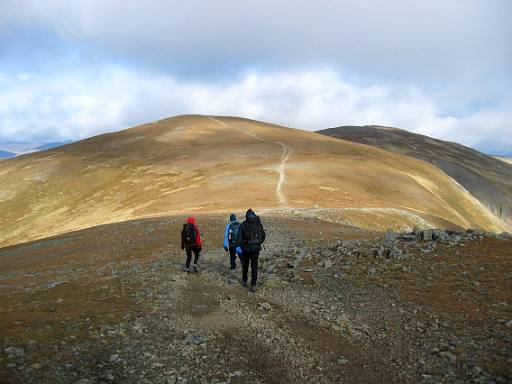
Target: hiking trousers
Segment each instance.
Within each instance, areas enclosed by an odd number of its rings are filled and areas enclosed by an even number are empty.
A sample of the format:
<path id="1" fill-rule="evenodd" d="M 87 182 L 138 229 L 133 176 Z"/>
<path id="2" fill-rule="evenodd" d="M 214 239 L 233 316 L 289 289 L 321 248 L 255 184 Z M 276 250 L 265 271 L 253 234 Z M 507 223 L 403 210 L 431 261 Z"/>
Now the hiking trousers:
<path id="1" fill-rule="evenodd" d="M 236 247 L 234 246 L 229 246 L 230 261 L 230 265 L 231 269 L 236 269 L 236 260 L 237 256 Z M 240 259 L 242 266 L 243 268 L 243 262 L 242 255 L 238 255 Z"/>
<path id="2" fill-rule="evenodd" d="M 258 269 L 258 263 L 259 255 L 260 251 L 249 251 L 243 250 L 242 271 L 243 275 L 242 280 L 246 283 L 248 279 L 248 275 L 249 263 L 251 267 L 251 286 L 255 286 L 257 281 Z"/>
<path id="3" fill-rule="evenodd" d="M 187 257 L 186 260 L 186 268 L 190 268 L 190 264 L 192 257 L 192 252 L 193 252 L 195 256 L 194 261 L 194 265 L 197 265 L 198 259 L 199 259 L 200 251 L 198 247 L 194 246 L 192 247 L 187 247 L 185 248 Z"/>

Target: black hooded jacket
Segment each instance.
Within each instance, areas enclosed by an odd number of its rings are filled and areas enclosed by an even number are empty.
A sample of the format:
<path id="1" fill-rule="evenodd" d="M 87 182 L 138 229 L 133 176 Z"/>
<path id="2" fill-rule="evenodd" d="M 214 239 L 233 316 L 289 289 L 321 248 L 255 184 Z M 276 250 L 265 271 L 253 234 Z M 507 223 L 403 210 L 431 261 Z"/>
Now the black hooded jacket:
<path id="1" fill-rule="evenodd" d="M 260 219 L 254 212 L 251 208 L 246 213 L 246 219 L 240 226 L 238 232 L 238 243 L 241 247 L 243 252 L 255 252 L 261 250 L 261 245 L 265 240 L 266 234 Z M 258 240 L 253 239 L 256 237 L 255 234 L 256 231 L 257 233 Z"/>

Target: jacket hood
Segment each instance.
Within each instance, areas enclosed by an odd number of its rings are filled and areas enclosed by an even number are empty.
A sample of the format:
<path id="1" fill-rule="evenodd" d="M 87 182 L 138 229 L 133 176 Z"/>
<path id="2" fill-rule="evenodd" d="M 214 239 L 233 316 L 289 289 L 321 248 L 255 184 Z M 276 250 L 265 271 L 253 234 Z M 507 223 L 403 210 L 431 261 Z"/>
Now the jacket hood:
<path id="1" fill-rule="evenodd" d="M 194 217 L 188 217 L 187 219 L 187 223 L 195 225 L 196 223 L 196 221 Z"/>
<path id="2" fill-rule="evenodd" d="M 230 216 L 230 222 L 235 222 L 237 219 L 235 214 L 233 212 Z"/>
<path id="3" fill-rule="evenodd" d="M 252 209 L 249 209 L 246 213 L 246 221 L 251 222 L 257 221 L 259 218 Z"/>

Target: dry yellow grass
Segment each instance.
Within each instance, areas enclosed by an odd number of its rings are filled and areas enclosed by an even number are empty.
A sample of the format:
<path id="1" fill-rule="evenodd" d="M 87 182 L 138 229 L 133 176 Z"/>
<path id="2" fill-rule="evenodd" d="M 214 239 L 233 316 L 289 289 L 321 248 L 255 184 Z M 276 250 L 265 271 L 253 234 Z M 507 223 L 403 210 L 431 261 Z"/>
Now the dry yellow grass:
<path id="1" fill-rule="evenodd" d="M 478 227 L 486 230 L 503 231 L 507 227 L 440 170 L 424 162 L 368 146 L 336 139 L 314 133 L 240 118 L 188 115 L 170 118 L 118 132 L 99 136 L 51 150 L 2 161 L 0 165 L 0 246 L 18 243 L 95 225 L 138 218 L 197 212 L 222 212 L 249 208 L 335 208 L 338 215 L 359 226 L 371 228 L 400 227 L 403 220 L 409 225 L 448 227 Z"/>

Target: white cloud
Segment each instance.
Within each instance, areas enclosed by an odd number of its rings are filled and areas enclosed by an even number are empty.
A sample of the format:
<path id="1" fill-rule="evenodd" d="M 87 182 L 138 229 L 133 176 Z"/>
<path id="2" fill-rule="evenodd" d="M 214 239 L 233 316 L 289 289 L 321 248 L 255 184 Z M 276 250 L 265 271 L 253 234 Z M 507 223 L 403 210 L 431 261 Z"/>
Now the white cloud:
<path id="1" fill-rule="evenodd" d="M 207 73 L 216 72 L 222 66 L 242 68 L 255 63 L 294 66 L 327 64 L 354 71 L 363 76 L 386 76 L 396 79 L 405 77 L 426 81 L 434 79 L 451 80 L 455 78 L 477 79 L 483 76 L 507 76 L 509 81 L 512 64 L 512 24 L 509 20 L 512 9 L 510 0 L 466 0 L 462 1 L 426 0 L 303 0 L 218 0 L 214 1 L 194 0 L 185 1 L 173 0 L 98 0 L 74 1 L 4 0 L 0 6 L 0 26 L 37 27 L 56 33 L 67 41 L 102 50 L 115 58 L 153 64 L 161 68 L 167 66 L 194 68 L 195 72 Z"/>
<path id="2" fill-rule="evenodd" d="M 76 139 L 180 113 L 211 113 L 239 115 L 310 129 L 317 129 L 344 124 L 379 124 L 397 126 L 436 137 L 459 142 L 492 152 L 511 152 L 512 76 L 512 24 L 509 20 L 512 4 L 509 0 L 426 1 L 422 0 L 304 0 L 246 0 L 187 1 L 169 0 L 81 0 L 74 1 L 2 0 L 0 4 L 0 140 L 27 139 L 58 140 L 70 138 Z M 18 70 L 27 74 L 14 75 Z"/>
<path id="3" fill-rule="evenodd" d="M 362 86 L 348 82 L 336 72 L 328 69 L 291 72 L 246 73 L 229 82 L 179 80 L 172 76 L 137 72 L 118 67 L 106 67 L 96 70 L 80 70 L 48 76 L 24 75 L 14 76 L 0 75 L 0 140 L 49 140 L 78 139 L 182 113 L 237 115 L 312 130 L 347 124 L 378 124 L 396 126 L 435 137 L 459 142 L 491 152 L 508 152 L 512 146 L 512 131 L 509 123 L 512 119 L 511 103 L 474 111 L 462 117 L 446 116 L 441 114 L 443 98 L 439 102 L 437 94 L 430 94 L 413 87 L 401 87 L 379 84 Z"/>

